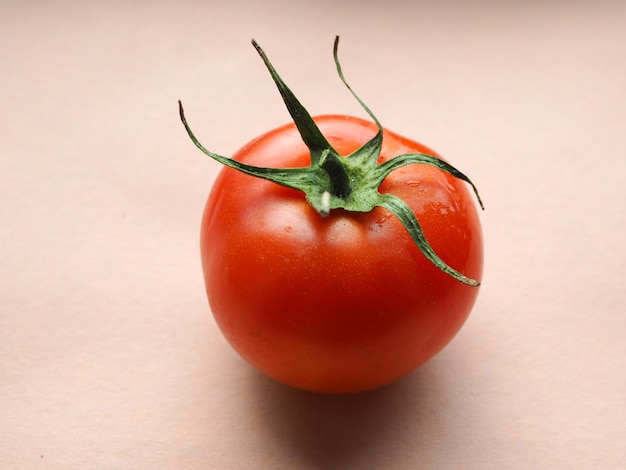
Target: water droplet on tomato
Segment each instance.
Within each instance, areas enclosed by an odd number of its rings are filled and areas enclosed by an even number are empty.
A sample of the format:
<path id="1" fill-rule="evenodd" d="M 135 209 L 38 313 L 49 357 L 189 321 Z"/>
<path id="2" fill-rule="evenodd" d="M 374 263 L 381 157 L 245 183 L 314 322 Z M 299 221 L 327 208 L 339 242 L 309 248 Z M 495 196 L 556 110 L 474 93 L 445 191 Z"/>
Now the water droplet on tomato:
<path id="1" fill-rule="evenodd" d="M 390 213 L 386 213 L 378 219 L 377 219 L 375 223 L 380 227 L 382 227 L 392 216 L 392 214 Z"/>

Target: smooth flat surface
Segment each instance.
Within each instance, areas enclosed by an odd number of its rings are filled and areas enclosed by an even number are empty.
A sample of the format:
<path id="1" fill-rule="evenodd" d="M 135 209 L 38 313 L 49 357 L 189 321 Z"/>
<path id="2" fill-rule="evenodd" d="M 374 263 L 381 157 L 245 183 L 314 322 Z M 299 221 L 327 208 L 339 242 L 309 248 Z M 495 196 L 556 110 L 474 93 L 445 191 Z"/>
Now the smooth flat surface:
<path id="1" fill-rule="evenodd" d="M 626 2 L 531 2 L 445 1 L 365 2 L 268 0 L 267 2 L 169 2 L 1 2 L 0 26 L 0 469 L 448 469 L 625 469 L 626 210 L 626 50 Z M 217 330 L 206 302 L 199 261 L 198 228 L 204 202 L 219 166 L 194 149 L 178 120 L 176 100 L 182 98 L 198 136 L 213 150 L 228 155 L 253 137 L 290 119 L 248 39 L 256 37 L 290 86 L 313 114 L 342 113 L 365 116 L 336 77 L 331 53 L 334 34 L 341 34 L 340 54 L 347 78 L 388 128 L 428 144 L 470 175 L 479 186 L 487 207 L 482 218 L 486 242 L 486 272 L 478 303 L 461 333 L 439 356 L 404 380 L 376 392 L 346 397 L 317 396 L 288 389 L 261 377 L 234 354 Z"/>

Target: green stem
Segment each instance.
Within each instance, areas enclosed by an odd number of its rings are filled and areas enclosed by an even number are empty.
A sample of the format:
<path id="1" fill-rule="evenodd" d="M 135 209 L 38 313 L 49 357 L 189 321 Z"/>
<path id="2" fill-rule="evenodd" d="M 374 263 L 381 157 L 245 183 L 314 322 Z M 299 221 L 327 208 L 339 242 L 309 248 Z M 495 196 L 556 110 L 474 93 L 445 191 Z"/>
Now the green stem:
<path id="1" fill-rule="evenodd" d="M 253 39 L 252 43 L 265 64 L 281 95 L 310 154 L 311 162 L 308 167 L 292 168 L 267 168 L 248 165 L 211 152 L 198 141 L 187 122 L 182 104 L 179 100 L 179 112 L 181 120 L 192 142 L 205 154 L 222 164 L 252 176 L 268 180 L 281 185 L 302 191 L 307 201 L 322 216 L 328 216 L 331 210 L 339 208 L 355 212 L 370 212 L 376 207 L 385 208 L 398 218 L 426 258 L 442 271 L 460 282 L 474 287 L 480 285 L 479 281 L 469 278 L 444 262 L 432 248 L 425 237 L 419 222 L 407 203 L 395 196 L 378 192 L 378 188 L 390 172 L 409 164 L 427 164 L 466 182 L 473 188 L 482 209 L 482 202 L 475 186 L 468 177 L 448 163 L 434 156 L 416 153 L 398 156 L 378 165 L 383 139 L 383 129 L 377 118 L 346 82 L 337 54 L 339 37 L 334 42 L 333 53 L 338 75 L 344 84 L 377 126 L 378 131 L 371 139 L 351 154 L 344 158 L 331 145 L 321 132 L 313 119 L 280 77 L 259 45 Z"/>
<path id="2" fill-rule="evenodd" d="M 329 192 L 334 196 L 343 199 L 347 198 L 351 194 L 352 190 L 348 173 L 341 157 L 333 151 L 326 149 L 322 154 L 318 165 L 325 170 L 329 176 L 330 184 Z"/>

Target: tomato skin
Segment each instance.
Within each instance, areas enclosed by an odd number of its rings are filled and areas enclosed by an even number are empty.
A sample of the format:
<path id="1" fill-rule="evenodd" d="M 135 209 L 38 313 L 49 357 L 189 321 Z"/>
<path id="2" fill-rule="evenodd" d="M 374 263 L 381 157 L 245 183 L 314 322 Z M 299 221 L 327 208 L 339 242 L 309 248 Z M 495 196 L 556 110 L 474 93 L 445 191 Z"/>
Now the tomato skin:
<path id="1" fill-rule="evenodd" d="M 323 393 L 351 393 L 377 388 L 401 378 L 434 356 L 456 335 L 472 309 L 480 288 L 464 285 L 443 272 L 426 259 L 400 222 L 382 207 L 365 214 L 336 209 L 323 218 L 305 200 L 303 193 L 225 167 L 216 179 L 205 208 L 201 231 L 201 256 L 208 298 L 217 324 L 233 348 L 253 366 L 278 381 L 297 388 Z M 431 246 L 446 263 L 470 277 L 481 279 L 483 259 L 482 234 L 474 200 L 464 182 L 431 166 L 413 164 L 392 172 L 379 188 L 382 193 L 391 193 L 406 201 L 416 215 Z M 232 158 L 249 164 L 268 167 L 298 167 L 310 165 L 310 154 L 293 124 L 269 132 L 242 147 Z M 334 148 L 344 156 L 360 147 L 377 132 L 374 124 L 349 116 L 321 116 L 313 119 Z M 420 152 L 438 156 L 431 149 L 385 130 L 380 162 L 400 154 Z"/>

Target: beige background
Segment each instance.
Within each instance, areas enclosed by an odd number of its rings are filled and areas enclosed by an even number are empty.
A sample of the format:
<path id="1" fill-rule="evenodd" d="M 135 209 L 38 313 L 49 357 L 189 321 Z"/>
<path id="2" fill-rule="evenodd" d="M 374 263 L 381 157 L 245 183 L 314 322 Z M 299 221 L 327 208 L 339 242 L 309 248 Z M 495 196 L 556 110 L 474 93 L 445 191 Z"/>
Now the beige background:
<path id="1" fill-rule="evenodd" d="M 365 2 L 332 0 L 300 1 L 32 1 L 0 3 L 0 468 L 5 469 L 443 469 L 626 469 L 625 431 L 626 231 L 626 2 L 614 1 L 411 1 Z M 347 77 L 386 127 L 429 144 L 469 174 L 480 187 L 485 203 L 486 273 L 477 305 L 464 329 L 440 355 L 404 380 L 377 392 L 345 397 L 318 396 L 287 389 L 260 376 L 235 355 L 217 331 L 205 298 L 198 253 L 199 218 L 218 166 L 193 148 L 178 120 L 176 100 L 182 98 L 195 131 L 210 148 L 227 155 L 256 135 L 290 119 L 249 40 L 256 37 L 295 92 L 314 114 L 334 112 L 365 116 L 336 78 L 331 52 L 334 34 L 343 36 L 340 52 Z"/>

